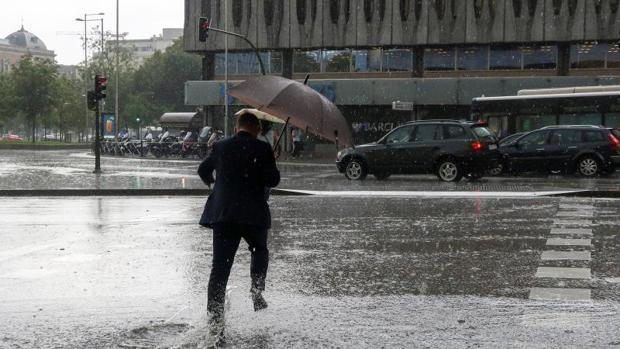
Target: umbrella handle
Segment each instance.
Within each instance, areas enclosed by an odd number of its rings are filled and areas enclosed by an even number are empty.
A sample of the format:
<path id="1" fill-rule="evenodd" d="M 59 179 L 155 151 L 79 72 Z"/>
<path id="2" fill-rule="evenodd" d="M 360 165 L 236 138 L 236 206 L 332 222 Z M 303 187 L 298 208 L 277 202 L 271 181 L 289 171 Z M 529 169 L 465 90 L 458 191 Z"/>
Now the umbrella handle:
<path id="1" fill-rule="evenodd" d="M 275 153 L 279 146 L 281 142 L 282 137 L 286 132 L 286 130 L 290 120 L 290 117 L 288 117 L 285 123 L 283 130 L 280 134 L 276 143 L 274 146 L 273 150 L 274 152 Z"/>
<path id="2" fill-rule="evenodd" d="M 306 85 L 307 85 L 308 82 L 310 77 L 310 74 L 307 74 L 306 76 L 303 84 Z"/>

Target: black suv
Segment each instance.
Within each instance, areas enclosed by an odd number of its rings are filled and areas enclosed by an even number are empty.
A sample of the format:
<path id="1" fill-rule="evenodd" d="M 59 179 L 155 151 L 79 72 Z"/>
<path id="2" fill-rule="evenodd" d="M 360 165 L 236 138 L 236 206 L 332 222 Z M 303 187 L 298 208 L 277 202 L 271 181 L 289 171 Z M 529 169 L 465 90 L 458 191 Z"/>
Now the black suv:
<path id="1" fill-rule="evenodd" d="M 500 163 L 504 170 L 511 173 L 528 172 L 571 173 L 576 172 L 585 177 L 591 177 L 604 173 L 612 173 L 620 163 L 620 131 L 600 126 L 575 125 L 575 126 L 564 125 L 545 127 L 528 133 L 522 136 L 515 141 L 504 145 L 500 145 L 501 158 Z"/>
<path id="2" fill-rule="evenodd" d="M 378 141 L 374 143 L 357 146 L 340 151 L 337 156 L 336 163 L 340 172 L 345 174 L 348 179 L 357 180 L 363 180 L 369 174 L 373 174 L 377 179 L 382 180 L 387 178 L 392 174 L 406 174 L 435 173 L 443 181 L 459 181 L 464 175 L 473 179 L 482 177 L 486 170 L 495 166 L 498 155 L 496 137 L 487 129 L 486 124 L 453 120 L 427 120 L 411 122 L 394 129 Z"/>

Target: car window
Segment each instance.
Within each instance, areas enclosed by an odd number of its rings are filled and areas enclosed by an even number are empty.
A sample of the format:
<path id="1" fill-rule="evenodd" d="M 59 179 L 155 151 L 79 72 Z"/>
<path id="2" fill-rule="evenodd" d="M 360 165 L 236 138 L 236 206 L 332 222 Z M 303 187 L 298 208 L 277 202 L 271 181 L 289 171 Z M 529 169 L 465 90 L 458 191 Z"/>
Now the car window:
<path id="1" fill-rule="evenodd" d="M 482 138 L 486 137 L 493 136 L 493 134 L 488 128 L 479 126 L 474 126 L 476 127 L 472 127 L 472 129 L 476 134 L 478 137 Z"/>
<path id="2" fill-rule="evenodd" d="M 583 133 L 583 141 L 587 143 L 592 142 L 601 142 L 605 140 L 605 139 L 602 132 L 593 130 L 591 131 L 582 131 Z"/>
<path id="3" fill-rule="evenodd" d="M 442 139 L 441 125 L 419 125 L 416 127 L 414 141 L 417 142 L 429 141 L 440 140 Z"/>
<path id="4" fill-rule="evenodd" d="M 575 144 L 581 142 L 581 132 L 577 130 L 554 130 L 551 135 L 550 142 L 551 145 L 562 145 Z"/>
<path id="5" fill-rule="evenodd" d="M 549 133 L 548 131 L 543 131 L 541 132 L 535 132 L 527 135 L 520 139 L 518 143 L 521 145 L 525 146 L 532 145 L 545 145 L 546 143 L 547 137 Z"/>
<path id="6" fill-rule="evenodd" d="M 454 125 L 445 125 L 444 128 L 444 139 L 467 139 L 469 138 L 465 130 L 462 126 Z"/>
<path id="7" fill-rule="evenodd" d="M 405 126 L 397 129 L 392 132 L 388 135 L 386 139 L 386 143 L 390 144 L 391 143 L 403 143 L 410 142 L 412 133 L 414 129 L 414 126 Z"/>

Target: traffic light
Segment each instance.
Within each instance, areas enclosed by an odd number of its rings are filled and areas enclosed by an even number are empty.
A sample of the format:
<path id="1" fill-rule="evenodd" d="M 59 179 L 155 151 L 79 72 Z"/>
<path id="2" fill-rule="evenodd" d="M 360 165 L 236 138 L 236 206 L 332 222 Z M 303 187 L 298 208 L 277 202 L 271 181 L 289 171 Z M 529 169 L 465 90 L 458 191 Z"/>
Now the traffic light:
<path id="1" fill-rule="evenodd" d="M 95 101 L 99 101 L 106 98 L 106 96 L 107 82 L 108 82 L 106 77 L 98 75 L 96 75 L 95 78 Z"/>
<path id="2" fill-rule="evenodd" d="M 206 42 L 208 38 L 208 33 L 210 26 L 210 20 L 205 17 L 200 17 L 199 20 L 199 41 L 202 42 Z"/>
<path id="3" fill-rule="evenodd" d="M 96 92 L 91 90 L 87 92 L 87 101 L 88 109 L 93 111 L 97 109 L 96 108 L 98 100 L 96 98 Z"/>

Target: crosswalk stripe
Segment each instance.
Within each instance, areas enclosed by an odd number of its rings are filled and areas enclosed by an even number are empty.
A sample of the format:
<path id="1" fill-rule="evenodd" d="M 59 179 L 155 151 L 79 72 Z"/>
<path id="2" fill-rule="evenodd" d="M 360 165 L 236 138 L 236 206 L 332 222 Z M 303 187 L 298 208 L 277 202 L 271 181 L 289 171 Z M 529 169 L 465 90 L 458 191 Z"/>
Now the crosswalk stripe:
<path id="1" fill-rule="evenodd" d="M 540 278 L 547 278 L 570 279 L 590 279 L 591 275 L 590 268 L 581 268 L 559 267 L 538 267 L 535 277 Z"/>
<path id="2" fill-rule="evenodd" d="M 591 289 L 565 288 L 537 288 L 535 287 L 530 290 L 529 298 L 537 300 L 552 300 L 575 301 L 587 301 L 591 300 Z"/>
<path id="3" fill-rule="evenodd" d="M 590 261 L 591 259 L 591 251 L 544 251 L 541 256 L 542 261 L 559 260 L 569 260 Z"/>
<path id="4" fill-rule="evenodd" d="M 577 235 L 592 236 L 593 232 L 591 228 L 555 228 L 551 229 L 550 233 L 556 235 Z"/>
<path id="5" fill-rule="evenodd" d="M 554 219 L 553 224 L 555 225 L 559 225 L 563 226 L 567 225 L 572 226 L 587 226 L 592 225 L 592 220 L 576 219 Z"/>
<path id="6" fill-rule="evenodd" d="M 546 243 L 547 246 L 591 246 L 591 239 L 574 239 L 554 238 L 549 238 Z"/>

